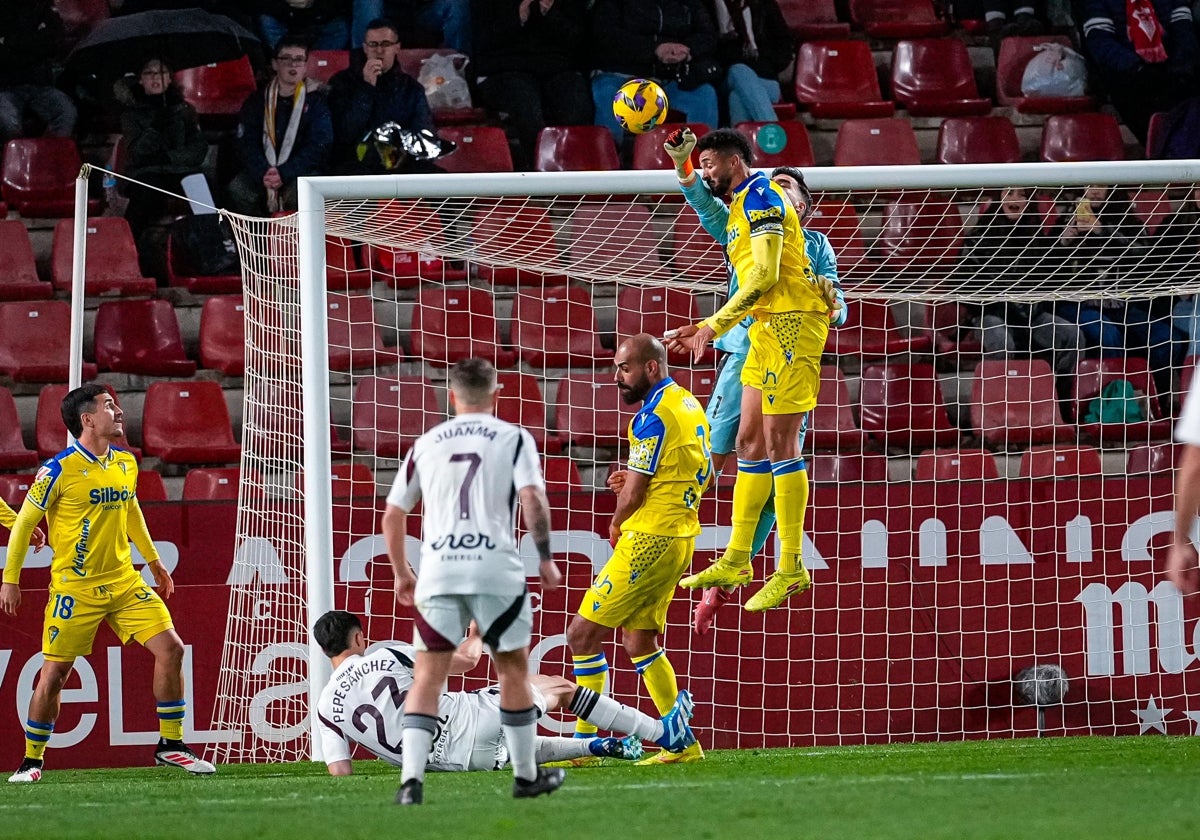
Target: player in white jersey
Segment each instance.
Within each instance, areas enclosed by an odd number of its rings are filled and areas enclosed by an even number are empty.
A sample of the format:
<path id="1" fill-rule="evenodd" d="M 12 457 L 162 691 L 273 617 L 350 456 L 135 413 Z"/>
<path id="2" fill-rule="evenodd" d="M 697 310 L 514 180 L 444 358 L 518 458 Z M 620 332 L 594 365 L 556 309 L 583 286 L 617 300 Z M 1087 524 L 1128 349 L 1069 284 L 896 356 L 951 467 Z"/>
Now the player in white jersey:
<path id="1" fill-rule="evenodd" d="M 420 436 L 404 459 L 387 500 L 381 524 L 394 572 L 396 599 L 401 606 L 416 607 L 414 683 L 405 700 L 402 737 L 402 782 L 396 802 L 405 805 L 422 803 L 425 766 L 439 729 L 438 703 L 462 631 L 473 619 L 481 629 L 483 641 L 491 648 L 499 677 L 501 723 L 514 772 L 513 796 L 522 798 L 551 792 L 562 784 L 565 774 L 560 768 L 538 768 L 535 758 L 536 706 L 526 677 L 532 613 L 514 531 L 518 498 L 526 527 L 532 536 L 540 558 L 539 574 L 545 592 L 556 590 L 562 578 L 550 554 L 550 514 L 536 448 L 530 433 L 494 416 L 497 394 L 496 371 L 489 361 L 473 358 L 458 362 L 449 370 L 450 400 L 457 416 Z M 418 580 L 406 558 L 407 516 L 423 500 L 421 572 Z"/>
<path id="2" fill-rule="evenodd" d="M 1178 470 L 1175 479 L 1176 491 L 1174 537 L 1167 564 L 1167 577 L 1186 595 L 1200 591 L 1200 568 L 1197 551 L 1190 535 L 1200 507 L 1200 377 L 1194 377 L 1182 411 L 1175 425 L 1175 437 L 1182 449 Z"/>
<path id="3" fill-rule="evenodd" d="M 335 669 L 317 705 L 324 757 L 332 776 L 351 774 L 350 745 L 355 742 L 391 764 L 402 765 L 401 712 L 404 700 L 413 683 L 414 647 L 399 643 L 387 643 L 369 652 L 359 619 L 349 612 L 334 609 L 320 618 L 312 629 L 315 639 L 332 662 Z M 538 737 L 535 742 L 537 762 L 570 762 L 594 756 L 634 760 L 642 756 L 641 738 L 665 745 L 686 730 L 690 707 L 677 706 L 665 719 L 656 719 L 562 678 L 536 674 L 529 677 L 538 714 L 567 708 L 605 729 L 631 733 L 627 738 L 603 737 L 590 738 Z M 438 729 L 432 748 L 428 768 L 443 771 L 491 770 L 503 768 L 509 757 L 503 737 L 497 687 L 469 692 L 442 692 L 438 707 Z M 482 640 L 473 624 L 469 635 L 452 656 L 451 673 L 464 673 L 476 666 L 482 651 Z"/>

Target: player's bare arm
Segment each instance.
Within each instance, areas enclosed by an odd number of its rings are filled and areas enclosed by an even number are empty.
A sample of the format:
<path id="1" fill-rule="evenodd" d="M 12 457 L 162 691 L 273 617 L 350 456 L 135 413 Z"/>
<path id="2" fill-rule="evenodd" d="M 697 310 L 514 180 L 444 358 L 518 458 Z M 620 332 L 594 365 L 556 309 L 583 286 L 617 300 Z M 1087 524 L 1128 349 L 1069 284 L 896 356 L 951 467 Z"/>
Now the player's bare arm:
<path id="1" fill-rule="evenodd" d="M 382 517 L 382 527 L 389 558 L 395 577 L 394 589 L 397 602 L 403 606 L 413 607 L 416 577 L 407 559 L 405 541 L 407 526 L 407 512 L 395 505 L 388 505 Z"/>
<path id="2" fill-rule="evenodd" d="M 1174 538 L 1168 557 L 1166 571 L 1168 579 L 1186 595 L 1200 591 L 1200 559 L 1190 537 L 1190 533 L 1200 507 L 1200 447 L 1185 443 L 1176 479 L 1176 494 Z"/>
<path id="3" fill-rule="evenodd" d="M 552 557 L 550 546 L 550 511 L 547 497 L 543 488 L 531 485 L 520 489 L 520 498 L 524 524 L 532 536 L 539 555 L 539 573 L 543 589 L 549 592 L 555 591 L 561 583 L 562 575 Z"/>

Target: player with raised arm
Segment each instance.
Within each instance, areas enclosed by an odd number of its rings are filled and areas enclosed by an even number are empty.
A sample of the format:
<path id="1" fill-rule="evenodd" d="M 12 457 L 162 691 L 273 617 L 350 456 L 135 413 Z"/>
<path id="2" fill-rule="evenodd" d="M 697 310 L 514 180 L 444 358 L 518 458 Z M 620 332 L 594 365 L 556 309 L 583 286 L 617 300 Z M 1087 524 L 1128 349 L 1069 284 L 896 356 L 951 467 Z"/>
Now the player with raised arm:
<path id="1" fill-rule="evenodd" d="M 752 580 L 751 553 L 761 511 L 774 491 L 781 546 L 777 568 L 763 587 L 748 600 L 744 609 L 757 613 L 777 606 L 789 595 L 807 590 L 812 583 L 801 557 L 804 518 L 808 496 L 808 476 L 799 449 L 800 434 L 810 411 L 815 407 L 820 384 L 820 360 L 830 328 L 830 313 L 841 307 L 834 281 L 816 276 L 806 246 L 798 214 L 779 185 L 750 168 L 752 157 L 748 139 L 733 129 L 717 129 L 697 142 L 704 179 L 714 196 L 732 195 L 725 235 L 726 254 L 739 285 L 737 290 L 714 315 L 695 325 L 687 325 L 673 332 L 671 347 L 691 352 L 698 361 L 710 339 L 726 333 L 748 315 L 755 321 L 748 330 L 749 350 L 742 372 L 742 421 L 752 423 L 761 415 L 766 458 L 739 458 L 733 499 L 732 532 L 725 554 L 710 567 L 681 581 L 687 589 L 742 585 Z"/>
<path id="2" fill-rule="evenodd" d="M 528 680 L 527 665 L 532 616 L 524 569 L 515 538 L 516 505 L 519 498 L 525 526 L 532 536 L 540 558 L 539 574 L 544 590 L 555 591 L 562 579 L 550 553 L 550 514 L 535 444 L 528 431 L 494 417 L 498 382 L 495 369 L 487 360 L 472 358 L 457 362 L 449 370 L 450 400 L 457 416 L 424 433 L 407 453 L 388 498 L 381 524 L 395 576 L 395 595 L 400 606 L 416 607 L 414 682 L 404 702 L 401 737 L 403 778 L 395 802 L 402 805 L 422 804 L 425 769 L 439 729 L 439 699 L 464 629 L 474 619 L 491 651 L 499 676 L 501 726 L 514 772 L 513 797 L 531 797 L 558 789 L 566 776 L 562 769 L 537 767 L 535 749 L 537 710 Z M 423 500 L 423 539 L 419 579 L 407 561 L 405 543 L 408 514 Z"/>
<path id="3" fill-rule="evenodd" d="M 619 495 L 608 532 L 615 551 L 592 583 L 567 631 L 576 683 L 602 695 L 606 689 L 608 666 L 602 645 L 616 627 L 622 629 L 622 644 L 642 678 L 660 714 L 681 723 L 662 751 L 641 763 L 673 763 L 703 760 L 704 753 L 685 721 L 691 716 L 691 694 L 678 689 L 676 674 L 657 638 L 665 628 L 667 611 L 680 575 L 689 567 L 699 529 L 699 499 L 709 484 L 712 468 L 708 445 L 708 424 L 698 401 L 668 375 L 664 345 L 648 334 L 638 334 L 621 342 L 614 357 L 617 385 L 626 404 L 643 403 L 627 430 L 630 446 L 627 468 L 611 474 L 608 485 Z M 597 728 L 580 719 L 576 725 L 576 737 L 591 737 Z"/>
<path id="4" fill-rule="evenodd" d="M 319 700 L 317 709 L 325 760 L 332 776 L 351 774 L 349 745 L 356 742 L 382 759 L 398 766 L 402 763 L 401 720 L 403 701 L 413 682 L 414 649 L 408 645 L 389 642 L 369 652 L 359 619 L 347 611 L 333 610 L 318 619 L 313 636 L 333 663 L 334 671 Z M 641 740 L 664 743 L 677 721 L 656 719 L 560 677 L 532 673 L 529 677 L 535 705 L 542 716 L 548 711 L 568 710 L 607 730 L 630 733 L 626 738 L 598 737 L 587 739 L 538 736 L 534 742 L 537 763 L 574 762 L 587 758 L 636 760 L 642 756 Z M 509 759 L 503 736 L 497 686 L 475 691 L 441 692 L 438 707 L 439 729 L 432 748 L 429 768 L 446 771 L 487 770 L 501 769 Z M 484 644 L 474 624 L 451 658 L 451 674 L 470 671 L 478 661 Z"/>
<path id="5" fill-rule="evenodd" d="M 180 768 L 192 774 L 212 774 L 216 767 L 198 757 L 182 740 L 186 709 L 182 670 L 184 647 L 165 604 L 175 586 L 151 539 L 137 499 L 138 465 L 131 454 L 110 444 L 124 434 L 123 413 L 105 387 L 92 384 L 73 389 L 63 399 L 61 409 L 64 423 L 77 442 L 42 464 L 12 527 L 0 598 L 5 613 L 15 616 L 21 601 L 19 579 L 31 536 L 43 516 L 47 516 L 54 555 L 51 565 L 50 594 L 45 613 L 40 679 L 30 701 L 26 725 L 26 750 L 24 760 L 9 782 L 30 783 L 41 779 L 44 753 L 60 709 L 60 694 L 77 657 L 89 655 L 101 619 L 109 624 L 124 644 L 133 638 L 154 656 L 153 690 L 157 701 L 160 737 L 155 753 L 155 763 Z M 133 566 L 130 539 L 145 559 L 157 585 L 152 590 Z"/>
<path id="6" fill-rule="evenodd" d="M 714 346 L 723 353 L 716 384 L 706 409 L 711 429 L 711 444 L 715 472 L 722 473 L 730 452 L 737 451 L 740 459 L 757 463 L 766 457 L 761 412 L 754 412 L 743 421 L 741 410 L 743 389 L 741 375 L 749 350 L 748 328 L 754 319 L 747 317 L 716 339 Z M 690 158 L 698 138 L 685 126 L 668 136 L 663 147 L 674 162 L 681 190 L 706 231 L 724 246 L 730 208 L 712 194 L 703 180 L 695 174 Z M 830 326 L 835 327 L 846 323 L 848 311 L 838 277 L 836 256 L 826 234 L 803 227 L 806 251 L 820 284 L 831 283 L 839 306 L 830 310 Z M 801 171 L 795 167 L 781 166 L 772 171 L 770 179 L 781 187 L 803 223 L 813 210 L 813 200 Z M 732 589 L 713 585 L 706 589 L 695 610 L 693 627 L 700 636 L 708 632 L 717 609 L 729 600 Z M 776 520 L 773 491 L 763 507 L 755 529 L 750 557 L 756 557 L 763 547 Z M 737 293 L 737 277 L 726 253 L 726 267 L 729 274 L 729 297 Z M 798 449 L 803 452 L 803 440 L 807 427 L 807 417 L 801 426 Z"/>

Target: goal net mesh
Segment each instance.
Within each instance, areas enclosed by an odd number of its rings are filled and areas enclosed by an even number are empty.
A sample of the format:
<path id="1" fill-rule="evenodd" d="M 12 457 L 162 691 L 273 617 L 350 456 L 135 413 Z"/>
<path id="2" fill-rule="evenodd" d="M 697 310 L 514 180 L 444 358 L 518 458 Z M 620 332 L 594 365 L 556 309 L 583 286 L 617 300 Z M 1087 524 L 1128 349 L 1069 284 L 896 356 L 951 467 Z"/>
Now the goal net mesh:
<path id="1" fill-rule="evenodd" d="M 744 613 L 738 593 L 703 637 L 690 629 L 698 594 L 678 590 L 662 641 L 683 686 L 697 696 L 696 730 L 705 746 L 744 747 L 1013 736 L 1038 732 L 1038 698 L 1046 731 L 1126 733 L 1159 724 L 1188 732 L 1185 670 L 1199 647 L 1178 592 L 1154 573 L 1171 528 L 1171 421 L 1192 368 L 1186 314 L 1200 285 L 1196 184 L 1123 183 L 1106 186 L 818 191 L 806 227 L 829 236 L 850 306 L 850 323 L 831 332 L 805 452 L 813 485 L 804 552 L 815 588 L 763 616 Z M 334 606 L 365 615 L 369 640 L 412 639 L 411 619 L 396 607 L 378 519 L 401 457 L 418 435 L 447 417 L 446 365 L 469 354 L 490 357 L 501 371 L 500 415 L 530 429 L 543 453 L 554 520 L 554 550 L 567 575 L 563 591 L 540 593 L 533 547 L 522 542 L 536 607 L 534 661 L 545 673 L 572 675 L 564 631 L 593 575 L 608 557 L 607 524 L 615 502 L 604 481 L 626 454 L 623 441 L 634 407 L 622 405 L 612 379 L 612 352 L 618 337 L 691 323 L 720 306 L 727 282 L 720 248 L 676 193 L 334 200 L 325 203 L 329 438 L 304 440 L 298 218 L 233 219 L 244 267 L 247 341 L 239 541 L 215 722 L 244 736 L 217 749 L 221 761 L 295 759 L 309 756 L 306 517 L 320 517 L 333 528 Z M 693 569 L 713 561 L 728 539 L 733 463 L 706 497 Z M 333 509 L 306 507 L 302 472 L 305 446 L 329 447 Z M 650 712 L 653 706 L 616 639 L 606 646 L 613 694 Z M 672 360 L 671 374 L 705 403 L 713 392 L 718 357 Z M 1070 689 L 1060 698 L 1058 671 L 1043 671 L 1036 698 L 1021 674 L 1034 665 L 1061 667 Z M 754 563 L 757 582 L 773 569 L 774 536 Z M 485 663 L 460 682 L 471 689 L 495 679 Z M 546 729 L 568 731 L 572 722 L 553 717 Z"/>

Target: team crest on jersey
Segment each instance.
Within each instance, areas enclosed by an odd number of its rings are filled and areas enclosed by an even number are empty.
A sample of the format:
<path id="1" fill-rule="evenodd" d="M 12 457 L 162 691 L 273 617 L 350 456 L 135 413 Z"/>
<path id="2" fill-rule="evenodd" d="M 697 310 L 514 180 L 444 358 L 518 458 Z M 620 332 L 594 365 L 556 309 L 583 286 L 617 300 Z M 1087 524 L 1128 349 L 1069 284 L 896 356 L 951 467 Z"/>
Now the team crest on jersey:
<path id="1" fill-rule="evenodd" d="M 631 448 L 628 463 L 630 468 L 648 470 L 652 465 L 659 441 L 658 438 L 648 438 L 639 441 Z"/>
<path id="2" fill-rule="evenodd" d="M 127 475 L 127 464 L 123 461 L 118 464 L 123 474 Z"/>
<path id="3" fill-rule="evenodd" d="M 629 577 L 629 583 L 634 584 L 639 579 L 641 575 L 641 571 L 631 571 Z"/>
<path id="4" fill-rule="evenodd" d="M 49 476 L 51 471 L 49 466 L 43 464 L 39 469 L 35 475 L 34 480 L 34 484 Z"/>
<path id="5" fill-rule="evenodd" d="M 595 611 L 599 610 L 599 609 L 601 605 L 600 601 L 593 601 L 592 606 L 592 610 Z"/>
<path id="6" fill-rule="evenodd" d="M 57 638 L 60 633 L 60 629 L 56 626 L 50 626 L 47 631 L 49 644 L 53 644 Z"/>

